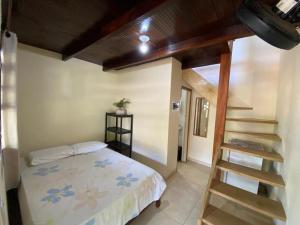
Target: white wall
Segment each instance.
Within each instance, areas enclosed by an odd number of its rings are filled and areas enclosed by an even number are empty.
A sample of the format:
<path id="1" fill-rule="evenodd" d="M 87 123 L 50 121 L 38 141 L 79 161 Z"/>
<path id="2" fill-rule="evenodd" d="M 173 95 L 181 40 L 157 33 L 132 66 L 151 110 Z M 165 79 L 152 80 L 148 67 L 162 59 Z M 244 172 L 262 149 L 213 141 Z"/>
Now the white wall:
<path id="1" fill-rule="evenodd" d="M 128 112 L 134 114 L 134 138 L 133 142 L 134 146 L 134 151 L 150 158 L 163 164 L 167 164 L 168 127 L 170 93 L 172 62 L 170 58 L 164 60 L 123 70 L 117 72 L 118 76 L 118 98 L 127 98 L 131 100 L 131 104 L 129 105 Z"/>
<path id="2" fill-rule="evenodd" d="M 18 53 L 17 102 L 18 100 L 18 126 L 19 146 L 21 154 L 25 154 L 31 151 L 59 145 L 91 140 L 103 140 L 104 134 L 104 124 L 105 112 L 112 109 L 112 103 L 115 99 L 113 94 L 116 87 L 114 84 L 116 77 L 112 74 L 102 72 L 102 67 L 76 59 L 65 62 L 61 61 L 61 55 L 24 45 L 19 44 Z"/>
<path id="3" fill-rule="evenodd" d="M 179 102 L 181 97 L 182 74 L 181 63 L 176 60 L 177 59 L 172 58 L 172 65 L 171 84 L 171 88 L 169 106 L 169 127 L 168 132 L 169 130 L 168 139 L 168 164 L 167 173 L 170 174 L 176 171 L 177 165 L 178 144 L 179 126 L 179 110 L 177 111 L 173 111 L 172 107 L 172 103 L 175 102 Z"/>
<path id="4" fill-rule="evenodd" d="M 168 167 L 164 174 L 169 174 L 176 169 L 176 158 L 174 162 L 175 147 L 177 159 L 178 129 L 178 120 L 179 112 L 171 112 L 171 104 L 173 100 L 180 100 L 181 76 L 181 64 L 175 59 L 169 58 L 155 62 L 123 70 L 116 72 L 118 79 L 117 85 L 118 89 L 117 94 L 118 98 L 126 98 L 130 99 L 132 103 L 129 107 L 128 112 L 134 114 L 134 128 L 133 151 L 141 155 L 145 156 L 149 159 L 164 165 Z M 176 147 L 173 146 L 175 142 Z"/>
<path id="5" fill-rule="evenodd" d="M 114 110 L 112 103 L 124 97 L 129 98 L 132 102 L 129 107 L 129 113 L 134 113 L 134 120 L 133 149 L 135 158 L 158 170 L 166 177 L 176 169 L 176 165 L 178 137 L 178 113 L 171 111 L 171 101 L 180 99 L 181 77 L 181 65 L 177 60 L 170 58 L 120 71 L 115 71 L 107 73 L 102 71 L 103 67 L 76 59 L 65 62 L 61 61 L 61 55 L 51 52 L 20 44 L 18 50 L 18 70 L 17 87 L 18 109 L 18 130 L 20 153 L 25 156 L 28 152 L 44 148 L 84 141 L 104 139 L 104 132 L 105 112 Z"/>
<path id="6" fill-rule="evenodd" d="M 234 41 L 233 49 L 231 73 L 230 78 L 230 92 L 233 97 L 228 105 L 241 106 L 249 106 L 254 107 L 253 111 L 240 112 L 236 111 L 229 112 L 228 117 L 250 117 L 270 119 L 275 119 L 277 100 L 277 92 L 279 72 L 279 64 L 281 51 L 271 46 L 255 36 Z M 203 138 L 195 136 L 190 131 L 190 138 L 189 157 L 193 160 L 204 164 L 211 163 L 213 146 L 215 111 L 215 107 L 211 105 L 209 123 L 208 138 Z M 260 132 L 273 132 L 275 127 L 270 125 L 234 123 L 235 122 L 228 122 L 225 128 L 236 130 L 246 130 Z M 203 76 L 207 81 L 216 86 L 218 85 L 219 73 L 220 65 L 213 65 L 211 66 L 196 68 L 194 70 Z M 227 135 L 227 138 L 237 137 L 246 138 L 242 136 Z M 193 99 L 193 106 L 195 103 L 195 93 Z M 270 144 L 268 141 L 263 143 Z M 192 113 L 195 111 L 192 108 Z"/>
<path id="7" fill-rule="evenodd" d="M 280 78 L 278 95 L 277 118 L 279 122 L 278 132 L 282 139 L 282 143 L 275 147 L 282 155 L 284 159 L 284 164 L 277 164 L 279 172 L 283 174 L 286 185 L 285 190 L 280 190 L 281 198 L 284 204 L 287 215 L 287 225 L 298 225 L 299 223 L 300 197 L 298 193 L 300 189 L 300 140 L 299 136 L 300 114 L 300 96 L 299 92 L 300 80 L 300 46 L 290 51 L 283 52 L 281 56 L 280 67 Z"/>

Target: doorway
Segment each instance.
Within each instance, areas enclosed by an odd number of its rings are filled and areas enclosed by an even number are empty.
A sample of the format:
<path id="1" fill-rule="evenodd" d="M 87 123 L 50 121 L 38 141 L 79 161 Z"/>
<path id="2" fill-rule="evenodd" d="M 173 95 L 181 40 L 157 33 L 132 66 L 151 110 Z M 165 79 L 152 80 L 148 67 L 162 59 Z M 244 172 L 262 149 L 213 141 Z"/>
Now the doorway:
<path id="1" fill-rule="evenodd" d="M 182 161 L 185 162 L 187 161 L 188 149 L 188 138 L 189 134 L 190 114 L 191 98 L 192 90 L 188 88 L 182 86 L 181 93 L 180 116 L 179 117 L 179 130 L 178 151 L 178 161 Z"/>

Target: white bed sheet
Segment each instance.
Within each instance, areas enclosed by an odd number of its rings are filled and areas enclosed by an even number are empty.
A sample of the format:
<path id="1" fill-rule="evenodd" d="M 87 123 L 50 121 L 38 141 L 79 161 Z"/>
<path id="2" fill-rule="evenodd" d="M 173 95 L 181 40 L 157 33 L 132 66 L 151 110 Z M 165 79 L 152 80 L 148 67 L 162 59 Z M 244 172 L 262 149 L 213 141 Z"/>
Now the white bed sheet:
<path id="1" fill-rule="evenodd" d="M 21 184 L 19 195 L 23 221 L 24 225 L 123 225 L 135 217 L 146 207 L 154 201 L 159 200 L 166 187 L 164 179 L 154 170 L 133 160 L 115 152 L 107 148 L 96 152 L 83 155 L 79 155 L 59 160 L 49 163 L 33 167 L 28 167 L 24 169 L 21 175 Z"/>

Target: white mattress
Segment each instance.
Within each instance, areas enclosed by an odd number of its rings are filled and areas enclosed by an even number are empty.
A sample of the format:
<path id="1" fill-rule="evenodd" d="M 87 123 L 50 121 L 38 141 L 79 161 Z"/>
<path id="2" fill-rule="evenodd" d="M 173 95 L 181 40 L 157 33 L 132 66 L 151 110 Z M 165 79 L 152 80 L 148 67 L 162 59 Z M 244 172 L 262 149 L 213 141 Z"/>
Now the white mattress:
<path id="1" fill-rule="evenodd" d="M 79 155 L 34 167 L 26 167 L 23 171 L 21 177 L 21 186 L 19 194 L 22 216 L 24 225 L 123 225 L 136 216 L 147 206 L 154 201 L 159 200 L 166 187 L 166 185 L 162 177 L 152 169 L 133 160 L 106 148 L 97 152 L 83 155 Z"/>

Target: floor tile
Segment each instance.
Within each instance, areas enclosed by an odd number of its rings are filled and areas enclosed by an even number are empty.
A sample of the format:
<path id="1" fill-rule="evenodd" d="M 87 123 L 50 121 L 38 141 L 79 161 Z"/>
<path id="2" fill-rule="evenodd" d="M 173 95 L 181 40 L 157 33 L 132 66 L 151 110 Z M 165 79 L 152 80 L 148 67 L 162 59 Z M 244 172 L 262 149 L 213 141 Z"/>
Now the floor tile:
<path id="1" fill-rule="evenodd" d="M 185 222 L 184 225 L 197 225 L 198 217 L 199 219 L 200 209 L 200 205 L 202 201 L 198 201 L 198 203 L 196 205 L 193 209 L 191 213 Z"/>
<path id="2" fill-rule="evenodd" d="M 182 224 L 195 225 L 197 220 L 200 209 L 200 200 L 206 187 L 207 182 L 209 174 L 209 168 L 207 168 L 192 162 L 188 162 L 186 163 L 178 163 L 177 173 L 176 173 L 171 177 L 167 180 L 167 188 L 161 200 L 161 205 L 159 209 L 156 208 L 152 205 L 145 210 L 137 219 L 135 219 L 132 225 L 136 225 L 143 224 L 148 225 L 157 224 L 161 225 L 165 223 L 169 225 L 175 224 L 184 225 Z"/>
<path id="3" fill-rule="evenodd" d="M 197 225 L 198 218 L 202 207 L 203 197 L 206 190 L 210 171 L 210 169 L 204 166 L 199 165 L 192 162 L 188 162 L 186 163 L 178 163 L 177 172 L 167 180 L 167 188 L 161 200 L 162 200 L 160 208 L 156 208 L 154 203 L 150 206 L 139 216 L 130 225 Z M 231 214 L 233 214 L 250 223 L 255 224 L 271 225 L 269 218 L 261 217 L 254 213 L 248 210 L 244 210 L 241 206 L 232 203 L 215 195 L 211 195 L 210 203 Z"/>
<path id="4" fill-rule="evenodd" d="M 182 225 L 164 213 L 161 209 L 157 209 L 153 203 L 152 205 L 147 208 L 144 212 L 133 221 L 130 225 Z"/>

